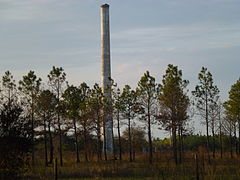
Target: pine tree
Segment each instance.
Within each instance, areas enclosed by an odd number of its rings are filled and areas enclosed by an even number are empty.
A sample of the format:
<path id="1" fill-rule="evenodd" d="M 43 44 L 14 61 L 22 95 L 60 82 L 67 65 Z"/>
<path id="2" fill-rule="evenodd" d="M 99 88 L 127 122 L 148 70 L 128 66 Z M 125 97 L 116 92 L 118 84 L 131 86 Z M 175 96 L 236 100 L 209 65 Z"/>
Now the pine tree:
<path id="1" fill-rule="evenodd" d="M 204 67 L 202 67 L 201 71 L 198 75 L 199 83 L 200 84 L 196 86 L 194 91 L 192 91 L 193 96 L 195 97 L 196 103 L 197 104 L 195 104 L 200 116 L 204 119 L 205 119 L 206 128 L 207 138 L 207 144 L 208 160 L 209 164 L 211 163 L 210 160 L 210 155 L 209 153 L 210 149 L 209 130 L 209 116 L 210 110 L 209 106 L 212 104 L 216 104 L 219 97 L 218 94 L 219 94 L 219 90 L 217 86 L 213 84 L 213 78 L 211 73 Z"/>
<path id="2" fill-rule="evenodd" d="M 153 155 L 152 136 L 152 123 L 153 125 L 156 121 L 155 122 L 157 99 L 157 85 L 155 82 L 155 78 L 150 75 L 149 71 L 147 71 L 141 78 L 139 82 L 138 81 L 138 86 L 136 91 L 137 93 L 138 100 L 141 117 L 140 119 L 147 125 L 148 142 L 149 148 L 149 163 L 152 164 L 153 160 Z"/>

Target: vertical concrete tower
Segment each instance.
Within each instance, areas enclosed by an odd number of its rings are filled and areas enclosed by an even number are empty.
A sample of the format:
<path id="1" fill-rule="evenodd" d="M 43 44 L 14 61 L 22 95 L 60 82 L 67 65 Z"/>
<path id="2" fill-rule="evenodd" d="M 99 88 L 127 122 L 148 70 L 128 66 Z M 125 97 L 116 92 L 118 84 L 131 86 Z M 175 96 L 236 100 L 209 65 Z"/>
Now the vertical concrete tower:
<path id="1" fill-rule="evenodd" d="M 101 76 L 102 86 L 103 92 L 108 101 L 111 101 L 111 93 L 109 88 L 111 87 L 111 80 L 110 82 L 111 77 L 111 73 L 110 52 L 110 37 L 109 16 L 109 4 L 105 4 L 101 6 L 101 56 L 102 72 Z M 112 114 L 108 112 L 104 112 L 104 116 L 105 126 L 104 128 L 105 134 L 104 146 L 106 146 L 106 151 L 109 155 L 113 153 L 113 136 L 112 132 L 113 128 L 113 119 Z"/>

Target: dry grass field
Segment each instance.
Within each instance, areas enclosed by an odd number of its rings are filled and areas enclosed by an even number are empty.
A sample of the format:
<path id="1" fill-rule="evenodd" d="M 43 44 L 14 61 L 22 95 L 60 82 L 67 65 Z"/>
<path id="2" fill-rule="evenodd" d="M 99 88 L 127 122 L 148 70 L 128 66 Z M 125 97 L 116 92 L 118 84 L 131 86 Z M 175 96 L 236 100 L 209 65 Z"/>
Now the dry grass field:
<path id="1" fill-rule="evenodd" d="M 154 154 L 154 164 L 148 164 L 147 154 L 137 155 L 134 162 L 128 162 L 126 154 L 123 161 L 113 160 L 97 162 L 93 157 L 90 162 L 85 162 L 75 163 L 74 154 L 70 153 L 65 153 L 64 166 L 62 167 L 58 167 L 58 179 L 66 180 L 95 179 L 102 180 L 100 179 L 118 180 L 122 179 L 126 180 L 143 179 L 151 179 L 174 180 L 190 180 L 194 179 L 215 180 L 235 180 L 240 179 L 240 157 L 235 157 L 231 159 L 228 153 L 225 153 L 223 158 L 221 159 L 218 153 L 215 159 L 211 158 L 211 164 L 208 164 L 206 152 L 198 152 L 198 163 L 195 159 L 195 153 L 191 152 L 185 152 L 183 164 L 175 165 L 172 155 L 168 152 L 160 152 Z M 27 180 L 33 179 L 48 180 L 54 179 L 54 169 L 53 165 L 45 167 L 42 159 L 38 157 L 37 165 L 26 173 L 23 178 Z"/>

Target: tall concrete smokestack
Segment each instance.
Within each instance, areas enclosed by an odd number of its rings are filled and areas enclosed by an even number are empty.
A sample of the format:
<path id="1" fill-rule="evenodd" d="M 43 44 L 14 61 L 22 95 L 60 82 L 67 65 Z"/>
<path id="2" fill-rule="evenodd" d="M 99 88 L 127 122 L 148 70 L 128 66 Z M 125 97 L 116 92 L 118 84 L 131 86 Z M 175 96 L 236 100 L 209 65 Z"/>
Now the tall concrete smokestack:
<path id="1" fill-rule="evenodd" d="M 102 76 L 101 74 L 102 80 L 102 87 L 104 95 L 110 103 L 111 99 L 111 93 L 109 88 L 111 87 L 111 80 L 110 82 L 111 77 L 111 73 L 110 52 L 110 38 L 109 17 L 109 4 L 105 4 L 101 6 L 101 54 L 102 72 Z M 103 128 L 105 132 L 104 145 L 105 148 L 106 146 L 106 150 L 107 154 L 112 154 L 113 152 L 113 136 L 112 132 L 113 128 L 113 120 L 112 113 L 104 111 L 104 115 L 105 127 Z"/>

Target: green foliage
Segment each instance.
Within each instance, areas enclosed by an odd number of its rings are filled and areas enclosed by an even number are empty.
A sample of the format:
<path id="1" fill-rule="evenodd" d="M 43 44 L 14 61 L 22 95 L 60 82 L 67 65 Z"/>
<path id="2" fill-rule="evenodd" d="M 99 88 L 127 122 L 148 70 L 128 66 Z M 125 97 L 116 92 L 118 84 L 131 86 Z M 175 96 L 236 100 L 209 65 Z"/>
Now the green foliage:
<path id="1" fill-rule="evenodd" d="M 6 71 L 4 76 L 2 78 L 2 86 L 7 89 L 12 90 L 15 88 L 16 88 L 15 79 L 14 81 L 13 76 L 10 71 Z"/>
<path id="2" fill-rule="evenodd" d="M 17 88 L 16 90 L 16 84 L 14 78 L 13 80 L 13 76 L 10 71 L 6 71 L 3 77 L 2 78 L 1 96 L 1 100 L 3 100 L 5 102 L 9 102 L 9 104 L 11 100 L 15 99 L 15 100 L 17 99 L 16 92 Z"/>
<path id="3" fill-rule="evenodd" d="M 193 96 L 196 98 L 196 106 L 200 113 L 205 117 L 207 116 L 206 113 L 207 109 L 205 108 L 208 108 L 209 104 L 214 103 L 218 100 L 219 96 L 218 97 L 219 91 L 219 90 L 217 86 L 213 84 L 213 78 L 211 73 L 204 67 L 202 67 L 201 71 L 198 75 L 199 83 L 200 84 L 196 86 L 194 91 L 192 91 Z"/>
<path id="4" fill-rule="evenodd" d="M 101 125 L 103 122 L 103 111 L 102 111 L 104 104 L 104 96 L 101 89 L 98 84 L 94 84 L 93 89 L 92 88 L 89 92 L 89 96 L 87 100 L 86 101 L 86 106 L 87 118 L 92 122 L 89 122 L 93 128 L 96 132 L 100 140 L 101 134 Z"/>
<path id="5" fill-rule="evenodd" d="M 122 93 L 120 97 L 121 105 L 121 110 L 123 118 L 128 119 L 133 119 L 136 115 L 137 109 L 138 111 L 137 102 L 137 98 L 136 93 L 133 89 L 132 91 L 131 88 L 129 85 L 125 85 L 125 87 L 123 89 Z"/>
<path id="6" fill-rule="evenodd" d="M 23 110 L 20 105 L 16 103 L 11 101 L 10 103 L 4 104 L 2 109 L 0 109 L 0 179 L 4 179 L 13 178 L 18 175 L 21 171 L 23 167 L 27 165 L 27 154 L 31 149 L 31 134 L 30 136 L 31 131 L 30 124 L 22 114 Z"/>
<path id="7" fill-rule="evenodd" d="M 185 150 L 194 151 L 196 151 L 200 148 L 205 148 L 206 146 L 206 142 L 207 138 L 206 136 L 198 135 L 186 135 L 188 136 L 184 136 L 183 145 Z M 172 146 L 172 138 L 165 138 L 163 139 L 154 139 L 153 142 L 154 146 L 159 148 L 160 149 L 170 149 Z M 226 150 L 228 150 L 229 145 L 230 147 L 229 137 L 227 136 L 222 136 L 223 145 L 223 149 Z M 219 136 L 215 136 L 214 138 L 215 140 L 216 149 L 219 150 L 220 150 L 220 143 Z M 213 144 L 213 138 L 211 135 L 210 138 L 210 144 Z M 232 140 L 234 144 L 235 142 L 236 144 L 237 140 L 233 138 Z M 212 150 L 212 146 L 211 145 L 210 150 Z M 179 138 L 178 135 L 177 138 Z"/>
<path id="8" fill-rule="evenodd" d="M 146 147 L 147 144 L 145 136 L 146 136 L 146 131 L 145 133 L 144 129 L 139 126 L 132 126 L 130 129 L 131 136 L 132 140 L 133 146 L 134 151 L 141 152 L 143 147 Z M 128 137 L 129 131 L 128 133 L 129 129 L 127 127 L 123 132 L 122 138 L 126 140 L 127 141 L 129 141 L 129 135 Z M 128 145 L 124 145 L 122 146 L 126 146 Z"/>
<path id="9" fill-rule="evenodd" d="M 155 83 L 155 79 L 154 77 L 150 75 L 149 71 L 146 71 L 138 83 L 138 86 L 136 90 L 136 94 L 138 98 L 139 112 L 141 115 L 141 119 L 149 124 L 153 124 L 155 119 L 154 117 L 156 110 L 157 91 L 157 84 Z"/>
<path id="10" fill-rule="evenodd" d="M 232 118 L 232 119 L 237 120 L 239 121 L 240 119 L 240 78 L 236 83 L 232 85 L 231 90 L 229 92 L 229 100 L 225 102 L 225 108 L 227 112 Z"/>
<path id="11" fill-rule="evenodd" d="M 48 76 L 50 85 L 59 85 L 65 81 L 66 77 L 66 75 L 63 68 L 61 67 L 56 67 L 54 65 Z"/>
<path id="12" fill-rule="evenodd" d="M 114 112 L 113 110 L 114 115 L 116 115 L 121 112 L 124 108 L 124 102 L 121 97 L 121 90 L 118 88 L 114 89 L 113 88 L 112 96 L 113 94 L 113 100 Z"/>
<path id="13" fill-rule="evenodd" d="M 61 67 L 57 67 L 53 66 L 53 67 L 49 74 L 48 75 L 49 82 L 48 80 L 49 85 L 50 85 L 53 89 L 57 95 L 57 98 L 59 102 L 60 94 L 62 89 L 63 83 L 64 83 L 66 79 L 66 75 L 63 68 Z"/>
<path id="14" fill-rule="evenodd" d="M 55 110 L 57 103 L 57 99 L 55 95 L 49 90 L 44 90 L 42 91 L 41 91 L 37 98 L 37 111 L 38 115 L 43 116 L 41 117 L 45 116 L 46 120 L 47 119 L 49 123 L 55 114 Z"/>
<path id="15" fill-rule="evenodd" d="M 93 128 L 96 132 L 100 139 L 101 134 L 100 129 L 101 129 L 101 125 L 103 121 L 103 111 L 102 111 L 104 103 L 104 96 L 101 89 L 98 84 L 94 84 L 93 88 L 90 90 L 86 91 L 86 113 L 87 113 L 86 115 L 89 120 L 90 121 L 88 121 L 90 125 L 89 128 Z"/>
<path id="16" fill-rule="evenodd" d="M 179 68 L 170 64 L 169 64 L 167 69 L 166 72 L 163 77 L 162 84 L 160 85 L 159 96 L 160 110 L 160 114 L 158 117 L 164 128 L 165 126 L 166 130 L 169 130 L 175 126 L 183 126 L 184 122 L 188 119 L 187 111 L 190 104 L 190 101 L 185 91 L 185 89 L 187 86 L 189 82 L 187 80 L 183 80 L 182 77 L 182 71 L 177 69 Z"/>
<path id="17" fill-rule="evenodd" d="M 37 77 L 34 73 L 34 71 L 30 71 L 26 76 L 23 76 L 23 78 L 20 82 L 19 80 L 19 90 L 23 92 L 26 95 L 30 96 L 30 99 L 32 99 L 36 96 L 40 89 L 41 82 L 41 78 L 37 78 Z"/>
<path id="18" fill-rule="evenodd" d="M 219 98 L 218 93 L 219 95 L 219 90 L 217 86 L 213 84 L 213 78 L 211 73 L 204 67 L 202 67 L 202 68 L 199 74 L 198 73 L 199 85 L 196 86 L 194 91 L 192 91 L 192 93 L 195 98 L 196 104 L 195 104 L 200 116 L 204 119 L 206 124 L 207 144 L 207 148 L 208 150 L 210 146 L 209 133 L 209 115 L 213 117 L 213 114 L 210 113 L 215 113 L 215 111 L 212 111 L 212 107 L 217 104 Z M 210 161 L 210 156 L 208 154 L 209 159 L 209 163 Z M 214 133 L 214 130 L 211 131 Z M 212 123 L 212 127 L 214 127 L 213 125 Z"/>
<path id="19" fill-rule="evenodd" d="M 103 100 L 104 96 L 103 95 L 102 90 L 99 86 L 98 84 L 95 84 L 91 90 L 90 92 L 90 96 L 88 100 L 87 101 L 88 108 L 90 112 L 91 112 L 94 117 L 92 118 L 95 119 L 100 118 L 102 116 L 101 111 L 103 107 Z"/>
<path id="20" fill-rule="evenodd" d="M 140 111 L 139 112 L 140 116 L 140 120 L 141 120 L 146 123 L 147 129 L 148 138 L 149 152 L 149 162 L 152 163 L 153 156 L 152 137 L 152 127 L 150 126 L 156 122 L 155 119 L 157 107 L 156 104 L 157 106 L 156 100 L 157 102 L 157 85 L 155 82 L 155 78 L 147 71 L 141 78 L 139 82 L 138 81 L 138 86 L 136 91 L 138 98 L 138 103 Z"/>
<path id="21" fill-rule="evenodd" d="M 64 92 L 62 96 L 63 98 L 63 102 L 65 105 L 66 116 L 70 119 L 78 119 L 79 117 L 79 109 L 82 102 L 81 91 L 80 89 L 72 85 L 73 86 L 68 86 L 68 87 Z"/>

